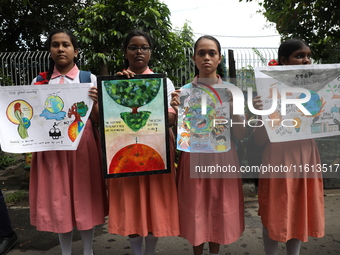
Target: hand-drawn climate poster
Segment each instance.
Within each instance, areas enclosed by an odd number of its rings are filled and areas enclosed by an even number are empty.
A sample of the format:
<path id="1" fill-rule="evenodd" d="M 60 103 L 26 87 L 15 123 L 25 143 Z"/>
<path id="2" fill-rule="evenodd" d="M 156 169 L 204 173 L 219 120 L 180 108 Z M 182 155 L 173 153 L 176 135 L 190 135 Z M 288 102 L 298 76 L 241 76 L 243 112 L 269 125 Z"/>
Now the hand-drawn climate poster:
<path id="1" fill-rule="evenodd" d="M 216 153 L 229 151 L 231 147 L 230 134 L 230 120 L 229 99 L 229 95 L 226 89 L 216 88 L 206 84 L 191 83 L 181 88 L 181 91 L 179 96 L 180 104 L 178 108 L 178 124 L 177 147 L 178 150 L 187 151 L 187 152 Z"/>
<path id="2" fill-rule="evenodd" d="M 165 74 L 152 74 L 148 75 L 137 75 L 133 78 L 129 79 L 125 76 L 106 76 L 98 77 L 99 98 L 99 102 L 101 118 L 101 132 L 103 153 L 104 177 L 109 178 L 143 175 L 166 173 L 170 172 L 169 144 L 168 139 L 168 115 L 167 90 Z"/>
<path id="3" fill-rule="evenodd" d="M 256 84 L 258 95 L 261 95 L 263 103 L 263 109 L 267 110 L 271 108 L 274 101 L 273 98 L 277 97 L 277 108 L 269 115 L 262 116 L 262 118 L 271 142 L 277 142 L 297 140 L 338 135 L 340 134 L 340 64 L 324 64 L 320 65 L 306 65 L 260 67 L 255 69 Z M 296 92 L 291 92 L 293 88 L 303 88 L 309 90 L 311 97 L 309 101 L 301 104 L 303 107 L 309 111 L 311 115 L 306 115 L 294 104 L 287 104 L 285 113 L 281 111 L 282 101 L 282 97 L 289 99 L 302 99 L 306 97 L 306 93 Z"/>
<path id="4" fill-rule="evenodd" d="M 2 150 L 11 153 L 19 153 L 43 151 L 54 150 L 76 150 L 83 132 L 86 122 L 92 109 L 93 101 L 88 95 L 88 90 L 92 84 L 88 83 L 83 83 L 79 84 L 71 84 L 46 85 L 4 86 L 0 86 L 0 138 Z"/>

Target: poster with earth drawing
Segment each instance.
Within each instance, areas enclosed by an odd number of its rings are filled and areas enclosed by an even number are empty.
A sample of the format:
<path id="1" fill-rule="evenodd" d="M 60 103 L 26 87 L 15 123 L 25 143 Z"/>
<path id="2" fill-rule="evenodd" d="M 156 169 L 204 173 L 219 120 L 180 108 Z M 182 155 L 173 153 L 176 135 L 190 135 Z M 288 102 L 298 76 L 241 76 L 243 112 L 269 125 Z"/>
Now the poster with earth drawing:
<path id="1" fill-rule="evenodd" d="M 262 123 L 264 124 L 271 142 L 278 142 L 298 140 L 313 138 L 334 136 L 340 134 L 340 64 L 322 64 L 318 65 L 273 66 L 255 68 L 255 73 L 257 92 L 261 97 L 263 102 L 263 110 L 268 110 L 268 114 L 262 115 Z"/>
<path id="2" fill-rule="evenodd" d="M 219 88 L 204 83 L 192 82 L 182 87 L 179 96 L 180 103 L 178 107 L 178 123 L 177 132 L 178 134 L 176 144 L 178 150 L 194 153 L 220 153 L 229 151 L 231 148 L 231 137 L 230 100 L 229 92 L 224 88 Z"/>
<path id="3" fill-rule="evenodd" d="M 0 132 L 1 150 L 12 153 L 21 153 L 54 150 L 76 150 L 93 105 L 93 101 L 88 95 L 88 91 L 92 83 L 81 83 L 79 84 L 74 84 L 42 85 L 33 86 L 29 85 L 21 86 L 0 86 Z"/>

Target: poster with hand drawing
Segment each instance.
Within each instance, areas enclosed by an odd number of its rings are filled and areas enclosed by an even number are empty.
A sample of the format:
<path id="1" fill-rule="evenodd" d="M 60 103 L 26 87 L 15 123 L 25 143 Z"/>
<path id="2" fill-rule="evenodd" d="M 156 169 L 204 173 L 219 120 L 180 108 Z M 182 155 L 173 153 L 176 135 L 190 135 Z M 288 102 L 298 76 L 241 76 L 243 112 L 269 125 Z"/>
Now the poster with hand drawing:
<path id="1" fill-rule="evenodd" d="M 178 108 L 178 122 L 177 149 L 182 151 L 191 152 L 216 153 L 229 151 L 231 147 L 230 134 L 229 96 L 226 89 L 216 89 L 212 86 L 205 84 L 192 83 L 182 87 L 179 96 L 180 104 Z M 206 102 L 206 109 L 202 110 L 202 100 Z"/>
<path id="2" fill-rule="evenodd" d="M 0 135 L 1 147 L 3 151 L 14 153 L 20 153 L 53 150 L 76 150 L 82 135 L 86 122 L 89 117 L 92 107 L 93 101 L 88 95 L 88 90 L 92 84 L 88 83 L 83 83 L 79 84 L 74 84 L 42 85 L 33 86 L 29 85 L 23 86 L 0 86 Z"/>
<path id="3" fill-rule="evenodd" d="M 277 106 L 271 114 L 261 116 L 271 142 L 280 142 L 332 136 L 340 134 L 340 64 L 323 64 L 320 65 L 273 66 L 255 68 L 255 73 L 257 92 L 262 98 L 264 111 L 270 109 L 275 101 L 277 101 Z M 310 95 L 310 100 L 299 105 L 297 100 L 305 99 L 306 94 L 301 92 L 301 88 L 308 90 Z M 306 108 L 309 114 L 303 113 Z M 286 109 L 281 107 L 286 105 Z"/>
<path id="4" fill-rule="evenodd" d="M 148 75 L 135 75 L 135 77 L 130 79 L 125 76 L 106 76 L 98 77 L 99 101 L 101 120 L 101 131 L 104 171 L 104 177 L 109 178 L 167 173 L 170 172 L 169 144 L 168 115 L 167 90 L 165 74 L 150 74 Z"/>

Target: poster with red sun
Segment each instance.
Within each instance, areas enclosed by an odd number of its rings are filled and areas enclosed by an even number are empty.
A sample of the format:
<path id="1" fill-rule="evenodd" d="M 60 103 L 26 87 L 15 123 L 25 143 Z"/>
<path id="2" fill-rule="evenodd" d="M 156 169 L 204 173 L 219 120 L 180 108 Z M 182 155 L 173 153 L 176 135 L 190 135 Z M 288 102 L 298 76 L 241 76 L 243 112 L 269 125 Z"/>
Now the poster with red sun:
<path id="1" fill-rule="evenodd" d="M 78 84 L 69 84 L 45 85 L 33 86 L 29 85 L 21 86 L 0 86 L 0 138 L 2 150 L 11 153 L 21 153 L 54 150 L 76 150 L 92 108 L 93 101 L 88 95 L 88 91 L 92 83 L 82 83 Z"/>
<path id="2" fill-rule="evenodd" d="M 149 74 L 145 75 L 137 75 L 130 79 L 125 76 L 102 76 L 97 78 L 98 86 L 98 90 L 99 106 L 101 118 L 101 123 L 100 127 L 103 153 L 104 177 L 109 178 L 144 175 L 158 174 L 170 172 L 168 115 L 167 90 L 166 79 L 165 74 Z"/>

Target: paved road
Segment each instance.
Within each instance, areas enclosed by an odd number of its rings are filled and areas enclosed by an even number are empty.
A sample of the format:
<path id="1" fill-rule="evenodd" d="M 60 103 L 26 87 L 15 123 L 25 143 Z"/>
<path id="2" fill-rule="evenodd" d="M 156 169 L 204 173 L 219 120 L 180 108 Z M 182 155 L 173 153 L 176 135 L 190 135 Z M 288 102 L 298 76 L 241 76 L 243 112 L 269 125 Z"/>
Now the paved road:
<path id="1" fill-rule="evenodd" d="M 20 243 L 7 255 L 38 255 L 42 254 L 57 255 L 61 255 L 57 234 L 37 231 L 29 224 L 29 210 L 27 204 L 19 207 L 10 207 L 9 211 L 13 226 L 19 237 Z M 340 255 L 340 189 L 325 189 L 325 203 L 326 233 L 324 237 L 318 239 L 310 238 L 308 243 L 302 243 L 301 255 Z M 244 232 L 239 240 L 229 245 L 222 245 L 220 251 L 220 255 L 264 255 L 261 233 L 261 224 L 260 219 L 257 215 L 258 205 L 258 201 L 253 195 L 250 188 L 245 183 L 245 217 L 246 227 Z M 120 236 L 107 233 L 107 224 L 104 224 L 95 228 L 94 249 L 96 255 L 133 255 L 127 237 Z M 156 254 L 163 255 L 187 255 L 192 254 L 192 250 L 191 246 L 185 239 L 178 237 L 165 237 L 160 238 L 156 249 Z M 5 189 L 9 192 L 12 190 L 25 188 L 24 183 L 20 179 L 24 179 L 13 173 L 13 178 L 4 177 L 0 170 L 0 188 Z M 75 230 L 73 245 L 73 255 L 82 255 L 82 243 L 80 239 L 79 233 Z M 280 248 L 280 255 L 285 254 L 285 247 L 281 243 Z M 204 255 L 208 254 L 207 246 Z"/>
<path id="2" fill-rule="evenodd" d="M 8 255 L 35 255 L 44 254 L 57 255 L 61 254 L 58 239 L 56 234 L 36 231 L 29 223 L 29 212 L 28 208 L 19 207 L 9 208 L 10 215 L 15 229 L 20 239 L 20 244 L 11 251 Z M 309 242 L 302 244 L 301 255 L 312 255 L 316 254 L 323 255 L 340 255 L 340 190 L 326 190 L 325 202 L 326 222 L 326 235 L 321 239 L 310 238 Z M 233 244 L 221 246 L 220 254 L 227 255 L 235 254 L 236 255 L 260 255 L 264 254 L 262 244 L 260 219 L 257 215 L 258 204 L 256 199 L 247 197 L 245 205 L 246 228 L 243 234 L 239 240 Z M 96 227 L 94 242 L 94 250 L 97 255 L 103 254 L 118 255 L 132 255 L 128 239 L 129 238 L 107 233 L 107 224 Z M 192 250 L 190 245 L 185 239 L 177 237 L 165 237 L 159 239 L 156 254 L 169 255 L 181 255 L 192 254 Z M 82 244 L 79 235 L 75 230 L 73 246 L 73 255 L 82 255 Z M 285 254 L 283 245 L 280 245 L 281 254 Z M 205 248 L 205 255 L 209 251 Z"/>

